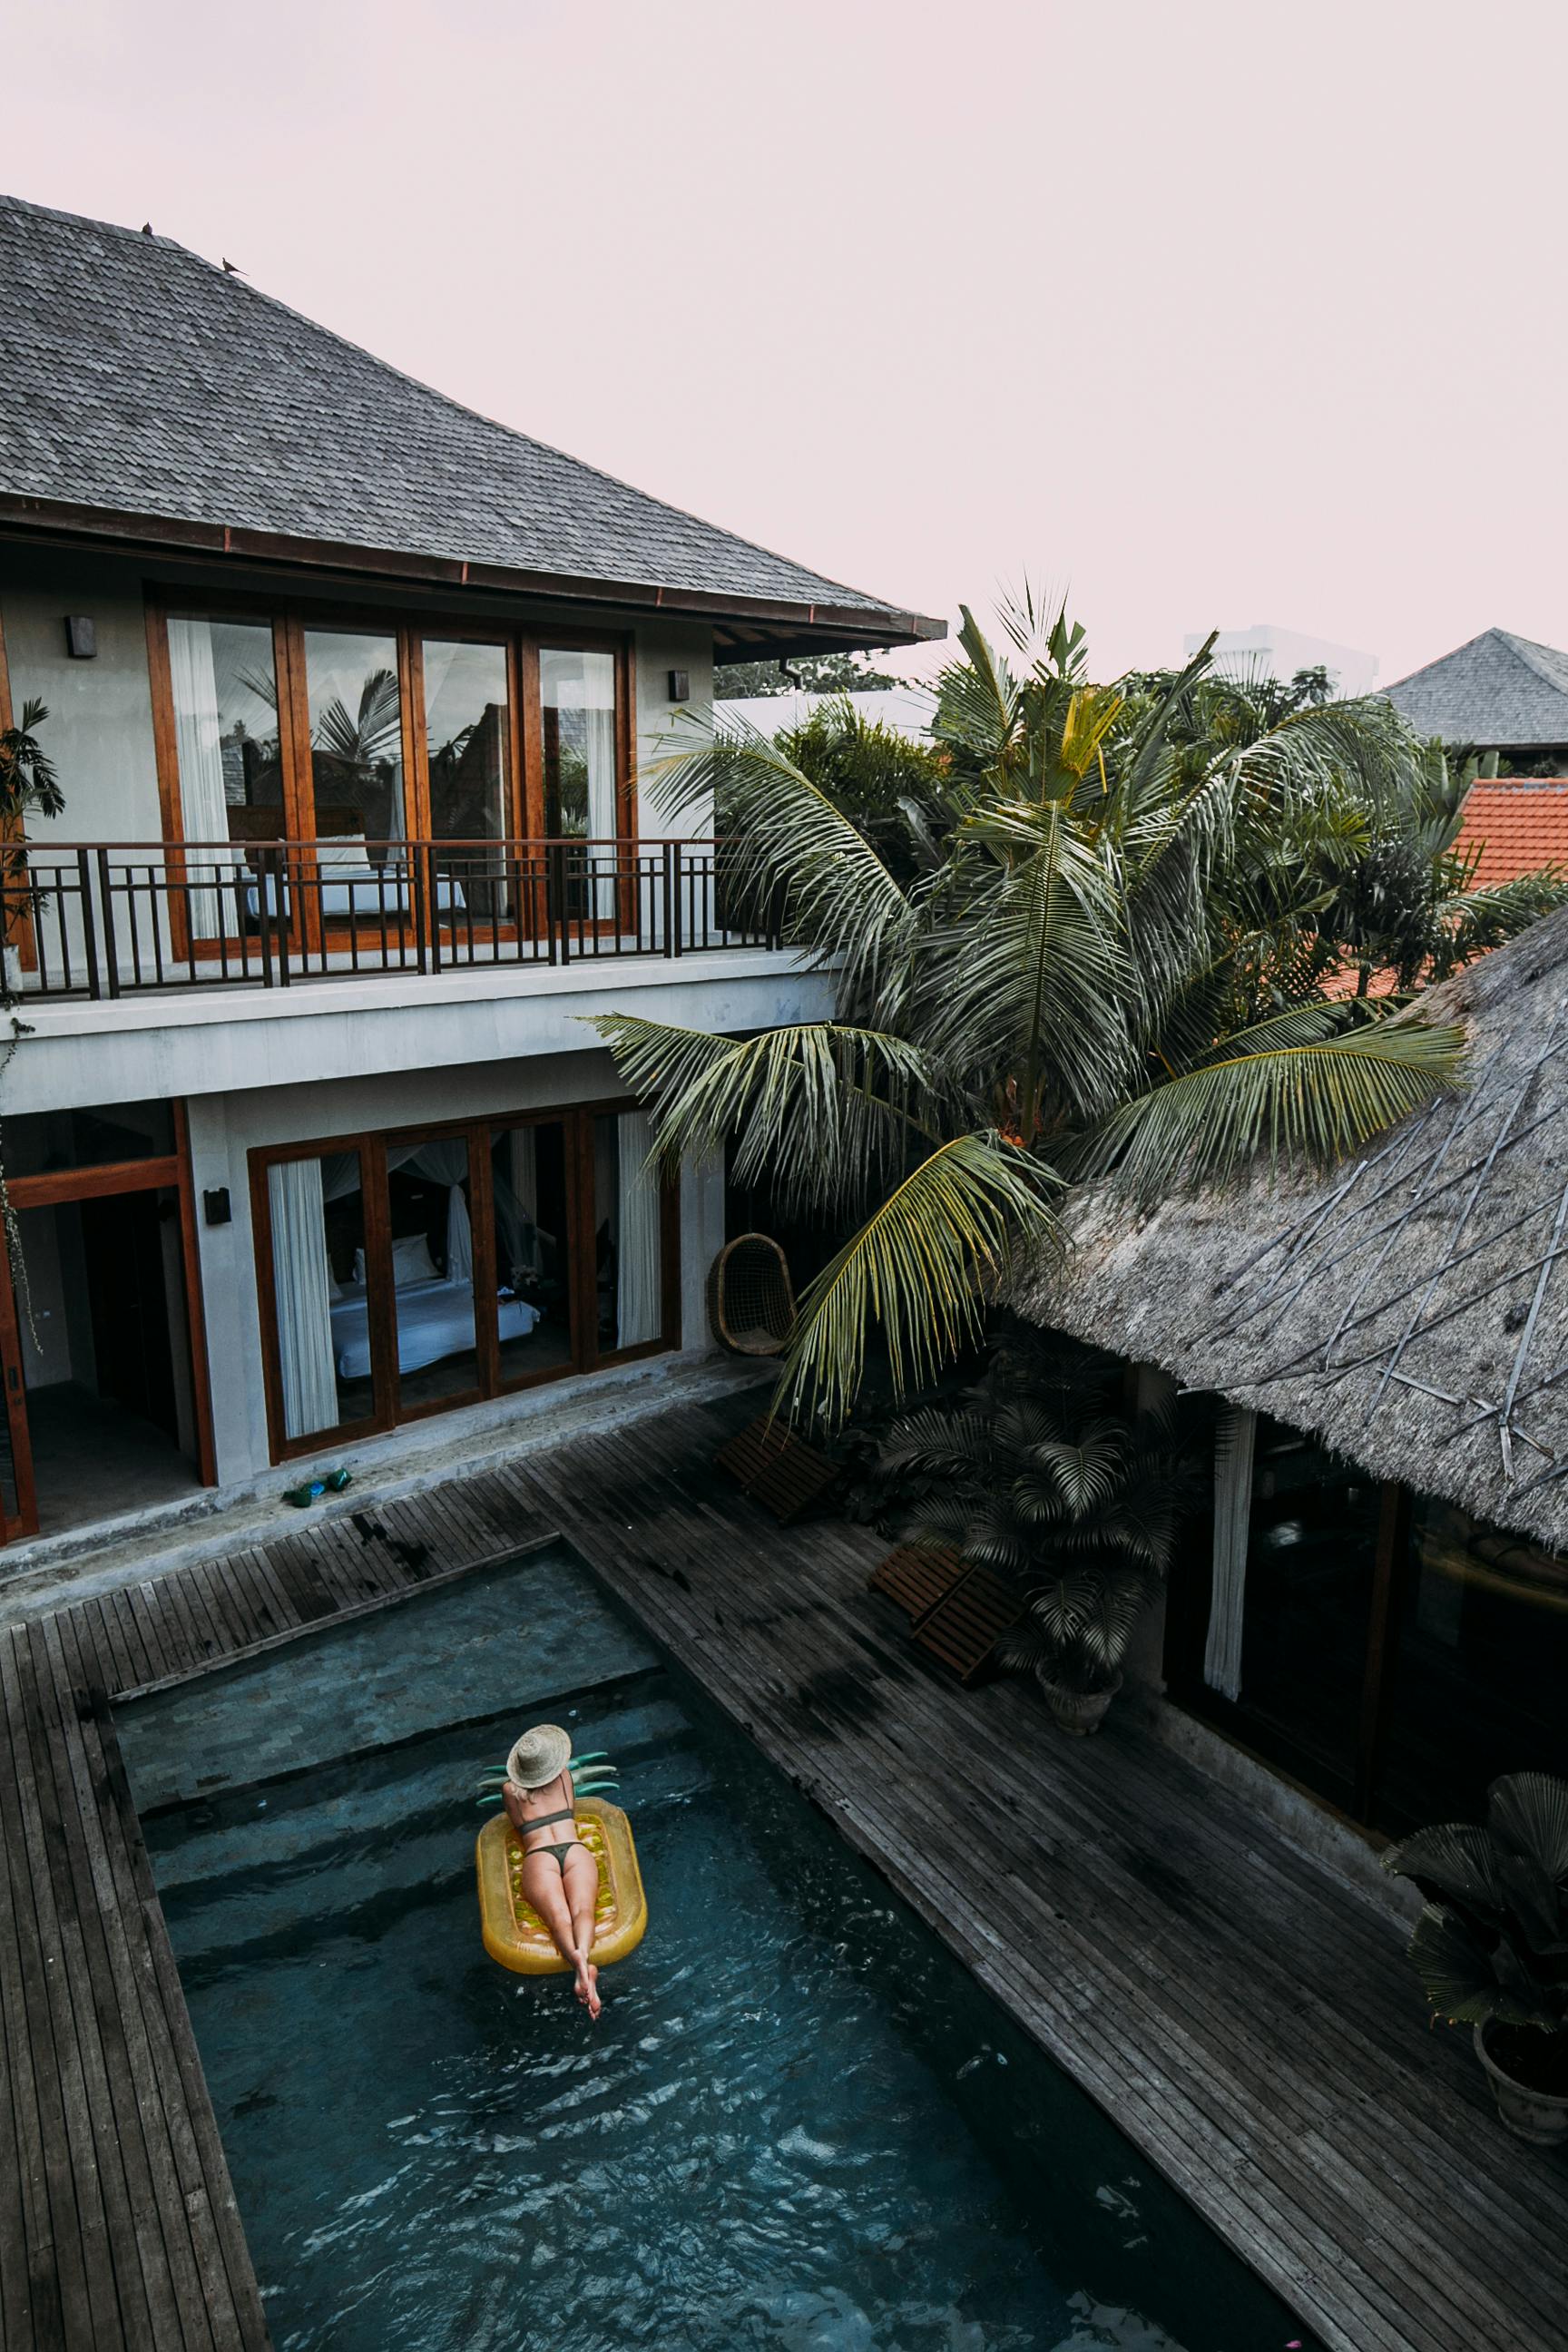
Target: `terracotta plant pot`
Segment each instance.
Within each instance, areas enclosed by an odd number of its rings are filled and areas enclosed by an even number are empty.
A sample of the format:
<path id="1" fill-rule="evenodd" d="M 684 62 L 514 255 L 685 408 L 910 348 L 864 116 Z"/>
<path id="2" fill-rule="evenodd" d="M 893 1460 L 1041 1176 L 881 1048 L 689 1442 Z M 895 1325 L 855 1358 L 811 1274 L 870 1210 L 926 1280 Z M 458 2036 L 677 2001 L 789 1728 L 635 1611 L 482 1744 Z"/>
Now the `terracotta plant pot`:
<path id="1" fill-rule="evenodd" d="M 1051 1681 L 1047 1672 L 1041 1670 L 1037 1676 L 1057 1725 L 1069 1737 L 1086 1737 L 1099 1729 L 1110 1704 L 1121 1685 L 1122 1675 L 1119 1670 L 1109 1685 L 1100 1690 L 1086 1694 Z"/>
<path id="2" fill-rule="evenodd" d="M 1516 2135 L 1536 2146 L 1554 2147 L 1568 2139 L 1568 2095 L 1534 2090 L 1502 2070 L 1486 2047 L 1484 2026 L 1474 2027 L 1474 2047 L 1490 2083 L 1501 2121 Z"/>

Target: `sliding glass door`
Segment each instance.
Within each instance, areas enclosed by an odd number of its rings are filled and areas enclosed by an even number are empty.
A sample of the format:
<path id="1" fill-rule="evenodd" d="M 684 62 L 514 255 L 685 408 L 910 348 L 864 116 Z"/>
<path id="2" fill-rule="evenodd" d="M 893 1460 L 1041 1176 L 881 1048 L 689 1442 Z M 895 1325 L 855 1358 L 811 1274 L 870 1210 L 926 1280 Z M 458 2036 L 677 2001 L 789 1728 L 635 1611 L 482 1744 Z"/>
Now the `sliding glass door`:
<path id="1" fill-rule="evenodd" d="M 678 1344 L 675 1195 L 647 1166 L 651 1138 L 645 1116 L 635 1109 L 594 1108 L 352 1138 L 252 1154 L 252 1190 L 269 1421 L 275 1459 L 668 1346 Z"/>

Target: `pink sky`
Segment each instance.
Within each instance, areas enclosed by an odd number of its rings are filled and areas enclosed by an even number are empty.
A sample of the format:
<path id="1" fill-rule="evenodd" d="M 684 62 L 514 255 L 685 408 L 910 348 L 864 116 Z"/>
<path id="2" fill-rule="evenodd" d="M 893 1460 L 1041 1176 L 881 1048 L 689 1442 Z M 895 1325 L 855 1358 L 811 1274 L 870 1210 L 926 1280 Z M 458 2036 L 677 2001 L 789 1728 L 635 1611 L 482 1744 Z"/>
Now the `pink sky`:
<path id="1" fill-rule="evenodd" d="M 1563 110 L 1568 14 L 1561 5 L 1444 0 L 1074 0 L 1071 5 L 916 0 L 279 0 L 246 9 L 185 0 L 8 0 L 3 184 L 15 194 L 171 235 L 474 406 L 857 586 L 942 614 L 1023 574 L 1069 591 L 1102 671 L 1176 657 L 1185 629 L 1274 622 L 1374 652 L 1387 681 L 1493 623 L 1568 646 L 1564 518 Z"/>

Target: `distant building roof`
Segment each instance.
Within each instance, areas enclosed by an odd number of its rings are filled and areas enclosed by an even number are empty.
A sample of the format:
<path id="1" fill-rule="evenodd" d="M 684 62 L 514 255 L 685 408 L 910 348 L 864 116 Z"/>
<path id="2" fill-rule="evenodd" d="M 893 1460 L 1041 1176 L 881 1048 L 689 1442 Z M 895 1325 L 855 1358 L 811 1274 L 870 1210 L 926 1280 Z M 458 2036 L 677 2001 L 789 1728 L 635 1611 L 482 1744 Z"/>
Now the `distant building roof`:
<path id="1" fill-rule="evenodd" d="M 1458 744 L 1519 749 L 1568 746 L 1568 654 L 1492 627 L 1444 656 L 1382 690 L 1417 730 Z"/>
<path id="2" fill-rule="evenodd" d="M 117 536 L 500 588 L 528 588 L 704 611 L 736 624 L 721 632 L 727 646 L 884 645 L 944 635 L 943 626 L 849 588 L 632 488 L 416 381 L 173 241 L 0 196 L 0 292 L 6 325 L 6 362 L 0 373 L 0 520 L 67 528 L 89 512 Z"/>
<path id="3" fill-rule="evenodd" d="M 1481 850 L 1473 878 L 1479 884 L 1502 883 L 1552 864 L 1568 868 L 1568 778 L 1558 780 L 1502 779 L 1479 781 L 1472 786 L 1465 803 L 1458 847 L 1463 852 L 1479 844 Z"/>

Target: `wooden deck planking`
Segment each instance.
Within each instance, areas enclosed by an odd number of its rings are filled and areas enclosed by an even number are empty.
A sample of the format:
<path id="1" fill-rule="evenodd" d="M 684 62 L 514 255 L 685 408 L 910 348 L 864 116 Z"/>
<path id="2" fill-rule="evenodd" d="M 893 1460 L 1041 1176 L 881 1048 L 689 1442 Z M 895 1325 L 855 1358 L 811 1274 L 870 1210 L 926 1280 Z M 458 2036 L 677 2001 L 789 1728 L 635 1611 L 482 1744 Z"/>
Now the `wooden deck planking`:
<path id="1" fill-rule="evenodd" d="M 670 1449 L 634 1430 L 595 1456 L 584 1442 L 535 1475 L 600 1572 L 970 1958 L 1014 2010 L 1328 2341 L 1346 2347 L 1560 2348 L 1568 2298 L 1563 2259 L 1568 2194 L 1562 2168 L 1504 2137 L 1465 2053 L 1426 2033 L 1394 1938 L 1375 1916 L 1172 1754 L 1120 1729 L 1093 1743 L 1062 1742 L 1021 1686 L 956 1694 L 912 1662 L 893 1612 L 859 1589 L 880 1547 L 752 1523 L 742 1550 L 703 1559 L 700 1546 L 650 1559 L 680 1499 L 709 1518 L 717 1495 L 700 1469 L 669 1476 Z M 963 1866 L 963 1821 L 931 1823 L 930 1754 L 968 1788 L 960 1808 L 1001 1840 L 1008 1870 L 992 1902 Z M 1184 1881 L 1168 1857 L 1185 1840 L 1213 1880 Z M 973 1740 L 1002 1753 L 1002 1766 L 962 1762 Z M 1024 1761 L 1040 1769 L 1039 1796 L 1015 1795 Z M 1060 1872 L 1071 1906 L 1046 1899 L 1041 1883 Z M 637 1543 L 625 1542 L 626 1514 L 641 1504 Z"/>
<path id="2" fill-rule="evenodd" d="M 1061 1740 L 1029 1691 L 1012 1682 L 964 1692 L 913 1652 L 896 1608 L 864 1589 L 884 1544 L 838 1522 L 780 1528 L 710 1465 L 732 1423 L 701 1407 L 685 1407 L 385 1506 L 310 1520 L 273 1541 L 78 1604 L 0 1639 L 0 1696 L 12 1771 L 0 1814 L 0 2320 L 5 2345 L 70 2352 L 265 2352 L 268 2340 L 222 2149 L 108 1708 L 110 1698 L 268 1648 L 561 1533 L 959 1953 L 977 1976 L 1335 2352 L 1562 2352 L 1567 2307 L 1568 2172 L 1503 2136 L 1467 2053 L 1422 2032 L 1417 1999 L 1387 1925 L 1122 1714 L 1093 1743 Z M 992 1860 L 975 1869 L 976 1824 Z"/>

